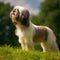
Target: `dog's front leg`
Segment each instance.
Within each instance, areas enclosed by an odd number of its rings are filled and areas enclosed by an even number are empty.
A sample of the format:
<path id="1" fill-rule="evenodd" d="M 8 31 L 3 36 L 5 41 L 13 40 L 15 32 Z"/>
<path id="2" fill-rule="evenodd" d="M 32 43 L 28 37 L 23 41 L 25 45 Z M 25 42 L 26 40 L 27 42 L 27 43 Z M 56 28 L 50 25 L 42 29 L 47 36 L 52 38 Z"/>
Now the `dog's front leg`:
<path id="1" fill-rule="evenodd" d="M 27 40 L 29 41 L 26 41 L 25 48 L 25 50 L 33 50 L 34 49 L 34 45 L 32 41 L 31 40 Z"/>
<path id="2" fill-rule="evenodd" d="M 25 39 L 27 40 L 23 39 L 21 41 L 21 46 L 24 51 L 25 49 L 25 51 L 34 49 L 34 45 L 32 40 L 28 39 L 30 40 Z"/>

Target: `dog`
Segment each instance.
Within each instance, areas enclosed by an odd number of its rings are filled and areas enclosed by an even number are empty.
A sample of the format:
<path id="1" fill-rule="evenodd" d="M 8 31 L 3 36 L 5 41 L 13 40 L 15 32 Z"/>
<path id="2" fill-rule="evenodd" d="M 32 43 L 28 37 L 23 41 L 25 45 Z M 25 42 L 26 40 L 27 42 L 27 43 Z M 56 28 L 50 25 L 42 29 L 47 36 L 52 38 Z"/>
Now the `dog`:
<path id="1" fill-rule="evenodd" d="M 16 34 L 19 38 L 19 43 L 20 43 L 23 50 L 27 51 L 33 49 L 35 48 L 33 47 L 37 44 L 40 44 L 43 50 L 43 52 L 59 52 L 59 49 L 56 42 L 56 37 L 54 33 L 49 27 L 45 26 L 38 26 L 32 23 L 30 19 L 30 14 L 28 9 L 24 7 L 20 6 L 15 6 L 11 12 L 10 11 L 10 15 L 12 22 L 16 27 L 15 34 L 16 32 Z"/>

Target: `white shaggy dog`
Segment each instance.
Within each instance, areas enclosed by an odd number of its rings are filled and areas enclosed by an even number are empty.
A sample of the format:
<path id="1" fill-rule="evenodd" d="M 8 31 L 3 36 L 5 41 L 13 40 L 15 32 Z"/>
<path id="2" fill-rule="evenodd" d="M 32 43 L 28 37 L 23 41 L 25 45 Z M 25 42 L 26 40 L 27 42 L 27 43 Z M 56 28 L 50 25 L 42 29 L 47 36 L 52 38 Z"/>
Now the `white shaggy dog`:
<path id="1" fill-rule="evenodd" d="M 34 45 L 37 44 L 41 44 L 41 46 L 43 50 L 43 52 L 47 52 L 49 51 L 52 52 L 50 51 L 54 52 L 58 52 L 59 50 L 59 49 L 56 42 L 56 38 L 52 30 L 49 28 L 45 26 L 37 26 L 33 24 L 32 23 L 29 19 L 30 19 L 29 16 L 30 18 L 30 14 L 28 10 L 28 9 L 25 8 L 20 6 L 15 6 L 13 10 L 10 12 L 10 16 L 12 20 L 12 21 L 16 27 L 16 31 L 15 32 L 18 37 L 19 37 L 19 41 L 21 44 L 21 46 L 23 50 L 27 50 L 34 49 Z"/>

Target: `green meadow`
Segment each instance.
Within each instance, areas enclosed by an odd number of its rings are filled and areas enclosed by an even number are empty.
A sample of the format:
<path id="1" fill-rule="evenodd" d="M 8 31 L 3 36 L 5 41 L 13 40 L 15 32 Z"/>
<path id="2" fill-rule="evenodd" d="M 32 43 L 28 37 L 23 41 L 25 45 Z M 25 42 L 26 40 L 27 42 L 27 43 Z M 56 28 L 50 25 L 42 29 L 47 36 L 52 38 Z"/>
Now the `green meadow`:
<path id="1" fill-rule="evenodd" d="M 48 52 L 45 53 L 40 51 L 24 51 L 20 49 L 22 48 L 17 47 L 13 48 L 15 47 L 6 46 L 2 46 L 1 48 L 0 46 L 0 60 L 60 60 L 60 53 Z"/>

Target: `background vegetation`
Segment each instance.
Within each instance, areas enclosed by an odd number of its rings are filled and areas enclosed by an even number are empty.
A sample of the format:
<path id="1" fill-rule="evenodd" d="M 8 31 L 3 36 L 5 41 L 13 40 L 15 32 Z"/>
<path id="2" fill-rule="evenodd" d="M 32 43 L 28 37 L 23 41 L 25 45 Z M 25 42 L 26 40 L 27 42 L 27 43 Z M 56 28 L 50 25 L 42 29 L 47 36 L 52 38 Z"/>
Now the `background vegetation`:
<path id="1" fill-rule="evenodd" d="M 13 7 L 12 6 L 11 7 L 9 3 L 5 4 L 1 2 L 0 3 L 0 45 L 5 45 L 5 44 L 13 46 L 18 45 L 17 37 L 16 37 L 14 32 L 15 28 L 15 27 L 12 23 L 10 18 L 10 14 L 9 16 L 11 10 L 12 10 Z"/>
<path id="2" fill-rule="evenodd" d="M 57 42 L 60 49 L 60 0 L 46 0 L 39 6 L 39 10 L 40 10 L 38 15 L 32 15 L 31 18 L 32 22 L 37 25 L 44 25 L 48 26 L 54 31 L 57 38 Z M 9 3 L 5 4 L 1 2 L 0 3 L 0 45 L 5 45 L 6 44 L 12 46 L 19 46 L 18 39 L 15 35 L 14 31 L 15 29 L 15 27 L 12 23 L 9 15 L 11 10 L 12 10 L 13 6 L 12 7 Z"/>
<path id="3" fill-rule="evenodd" d="M 4 47 L 0 47 L 0 60 L 60 60 L 60 53 L 47 52 L 45 53 L 38 51 L 24 51 L 19 48 L 14 48 L 7 46 L 2 46 Z"/>

